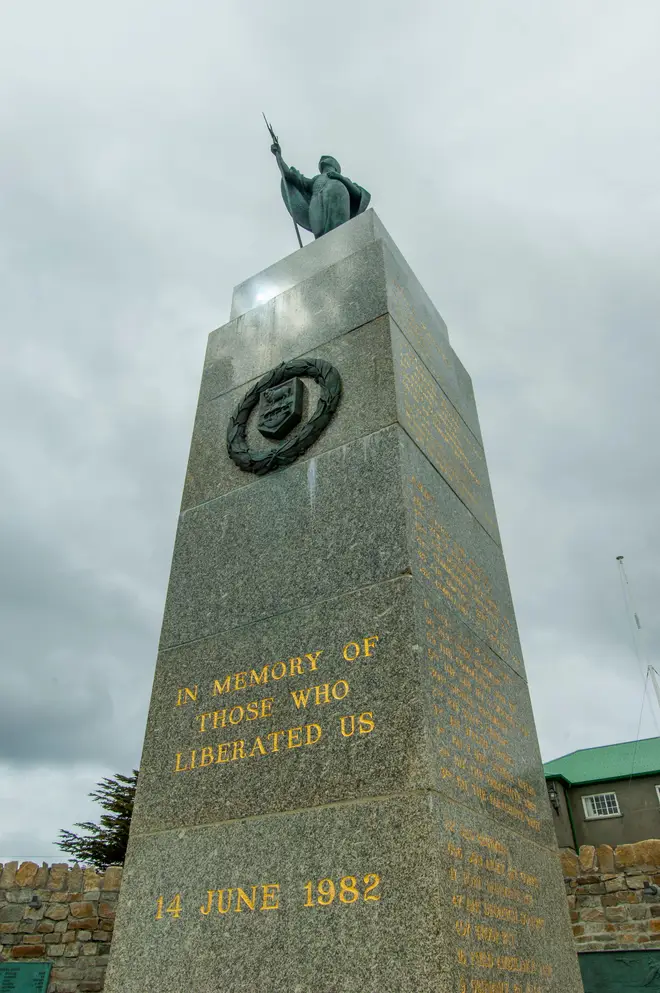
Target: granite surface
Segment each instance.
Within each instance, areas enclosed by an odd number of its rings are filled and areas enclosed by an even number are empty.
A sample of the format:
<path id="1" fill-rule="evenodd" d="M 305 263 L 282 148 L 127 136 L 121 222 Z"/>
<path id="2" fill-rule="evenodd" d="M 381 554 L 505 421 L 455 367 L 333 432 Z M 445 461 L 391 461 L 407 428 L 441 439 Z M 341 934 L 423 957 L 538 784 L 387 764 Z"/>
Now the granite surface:
<path id="1" fill-rule="evenodd" d="M 160 654 L 158 662 L 133 821 L 134 833 L 216 821 L 432 786 L 424 729 L 420 653 L 416 648 L 411 576 L 328 599 Z"/>
<path id="2" fill-rule="evenodd" d="M 451 347 L 446 326 L 416 278 L 410 275 L 408 266 L 394 255 L 385 243 L 382 250 L 388 299 L 388 311 L 399 328 L 470 429 L 479 443 L 483 444 L 470 378 Z"/>
<path id="3" fill-rule="evenodd" d="M 443 926 L 452 938 L 453 983 L 446 988 L 452 991 L 471 990 L 490 993 L 582 993 L 581 979 L 571 931 L 563 881 L 556 852 L 537 845 L 460 803 L 453 802 L 433 793 L 430 801 L 439 841 L 436 867 L 440 900 L 444 908 Z"/>
<path id="4" fill-rule="evenodd" d="M 200 391 L 200 401 L 210 400 L 229 390 L 255 379 L 279 363 L 296 357 L 385 314 L 388 306 L 385 278 L 384 248 L 381 242 L 371 242 L 366 247 L 284 292 L 275 298 L 211 333 L 209 337 Z"/>
<path id="5" fill-rule="evenodd" d="M 232 321 L 291 288 L 317 275 L 328 267 L 357 252 L 373 241 L 383 242 L 401 272 L 400 280 L 418 299 L 425 314 L 444 328 L 444 323 L 430 297 L 425 292 L 411 268 L 374 210 L 371 208 L 322 238 L 312 242 L 245 280 L 234 288 L 230 317 Z"/>
<path id="6" fill-rule="evenodd" d="M 399 461 L 401 429 L 396 425 L 264 477 L 248 486 L 182 513 L 178 529 L 161 638 L 162 648 L 190 641 L 349 590 L 401 575 L 410 565 Z"/>
<path id="7" fill-rule="evenodd" d="M 315 265 L 303 264 L 308 250 L 295 253 L 291 258 L 305 278 L 210 334 L 200 392 L 200 401 L 206 401 L 253 380 L 280 362 L 299 356 L 388 312 L 392 317 L 476 438 L 482 444 L 479 424 L 470 378 L 451 348 L 445 324 L 420 284 L 376 217 L 369 211 L 329 234 L 346 240 L 345 254 L 334 262 L 335 252 L 321 253 Z M 354 224 L 360 226 L 361 237 L 357 241 L 349 238 Z"/>
<path id="8" fill-rule="evenodd" d="M 230 320 L 233 320 L 296 285 L 316 275 L 337 262 L 353 254 L 370 243 L 388 236 L 373 209 L 369 209 L 323 237 L 309 243 L 301 250 L 297 250 L 264 270 L 252 276 L 234 288 L 231 309 Z"/>
<path id="9" fill-rule="evenodd" d="M 429 591 L 445 600 L 502 659 L 525 674 L 502 551 L 405 432 L 395 424 L 366 437 L 343 445 L 182 513 L 178 529 L 161 641 L 162 648 L 196 639 L 338 593 L 401 575 L 411 568 Z"/>
<path id="10" fill-rule="evenodd" d="M 399 420 L 406 431 L 494 540 L 499 543 L 499 533 L 484 452 L 481 445 L 407 340 L 393 323 L 392 328 L 392 345 Z"/>
<path id="11" fill-rule="evenodd" d="M 397 417 L 392 364 L 389 317 L 382 317 L 314 349 L 303 357 L 326 359 L 337 368 L 342 378 L 342 398 L 337 413 L 317 442 L 306 451 L 299 461 L 299 465 L 325 452 L 370 434 L 396 421 Z M 234 409 L 256 379 L 199 406 L 194 427 L 182 504 L 184 510 L 255 482 L 257 478 L 252 474 L 243 472 L 227 457 L 226 442 L 227 423 Z M 304 379 L 308 396 L 308 413 L 314 410 L 319 390 L 311 379 Z M 275 443 L 266 440 L 254 428 L 254 435 L 248 439 L 255 450 L 267 449 Z"/>
<path id="12" fill-rule="evenodd" d="M 174 990 L 193 989 L 201 993 L 244 993 L 291 990 L 322 993 L 426 993 L 516 989 L 555 993 L 578 993 L 581 989 L 556 855 L 506 830 L 470 809 L 432 792 L 325 806 L 276 815 L 235 820 L 199 829 L 162 832 L 133 838 L 121 893 L 114 945 L 104 993 L 144 993 L 145 989 Z M 478 986 L 485 981 L 510 985 Z"/>
<path id="13" fill-rule="evenodd" d="M 316 348 L 304 356 L 326 359 L 338 369 L 343 379 L 343 396 L 337 415 L 320 438 L 301 458 L 301 462 L 387 426 L 397 419 L 495 540 L 500 541 L 483 449 L 427 368 L 391 318 L 385 316 Z M 226 426 L 233 410 L 256 380 L 253 380 L 198 406 L 182 504 L 183 511 L 255 481 L 255 477 L 239 470 L 226 456 Z M 306 380 L 309 412 L 315 407 L 318 391 L 312 380 Z M 267 447 L 269 443 L 254 428 L 250 442 L 257 449 Z"/>
<path id="14" fill-rule="evenodd" d="M 194 990 L 198 993 L 269 993 L 273 991 L 395 993 L 436 993 L 451 973 L 447 956 L 454 939 L 442 922 L 434 859 L 433 820 L 423 799 L 387 801 L 345 804 L 235 821 L 211 827 L 141 836 L 133 841 L 122 887 L 113 952 L 106 979 L 105 993 L 142 993 L 146 990 Z M 159 895 L 169 902 L 181 893 L 182 916 L 155 920 Z M 358 897 L 350 904 L 339 900 L 338 892 L 345 878 L 354 876 Z M 251 899 L 256 886 L 253 912 L 242 901 L 237 911 L 238 887 Z M 229 889 L 234 889 L 230 912 L 218 914 L 218 891 L 222 889 L 222 909 L 228 909 Z M 335 897 L 326 906 L 316 902 L 333 894 L 325 880 L 332 881 Z"/>
<path id="15" fill-rule="evenodd" d="M 431 780 L 436 790 L 495 819 L 524 837 L 552 849 L 556 848 L 555 830 L 544 778 L 528 687 L 524 679 L 493 652 L 444 602 L 415 583 L 416 628 L 422 652 L 421 676 L 425 706 L 425 727 L 431 750 Z"/>
<path id="16" fill-rule="evenodd" d="M 404 465 L 412 571 L 426 591 L 441 599 L 504 661 L 524 676 L 524 667 L 504 558 L 500 548 L 407 435 L 401 434 L 401 445 Z"/>

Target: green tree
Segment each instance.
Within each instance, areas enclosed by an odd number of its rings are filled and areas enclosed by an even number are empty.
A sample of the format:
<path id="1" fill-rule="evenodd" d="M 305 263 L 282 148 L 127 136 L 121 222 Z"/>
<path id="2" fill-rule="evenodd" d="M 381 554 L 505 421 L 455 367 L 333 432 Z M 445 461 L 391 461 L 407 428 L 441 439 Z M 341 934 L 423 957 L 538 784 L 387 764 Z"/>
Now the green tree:
<path id="1" fill-rule="evenodd" d="M 98 802 L 107 813 L 101 815 L 99 824 L 91 822 L 78 823 L 74 825 L 88 833 L 82 836 L 66 830 L 60 830 L 60 839 L 57 843 L 60 848 L 74 856 L 77 860 L 102 870 L 111 865 L 124 863 L 138 775 L 138 771 L 134 770 L 130 777 L 117 774 L 113 777 L 103 779 L 89 796 Z"/>

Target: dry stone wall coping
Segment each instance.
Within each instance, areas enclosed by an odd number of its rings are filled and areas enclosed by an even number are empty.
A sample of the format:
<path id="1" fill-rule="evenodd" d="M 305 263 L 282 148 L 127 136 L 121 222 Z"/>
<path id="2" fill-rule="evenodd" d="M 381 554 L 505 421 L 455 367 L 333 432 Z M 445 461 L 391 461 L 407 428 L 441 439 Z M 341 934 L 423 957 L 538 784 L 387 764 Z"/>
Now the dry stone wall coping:
<path id="1" fill-rule="evenodd" d="M 91 868 L 63 863 L 49 865 L 26 861 L 0 864 L 0 962 L 42 961 L 52 963 L 48 993 L 100 993 L 103 987 L 113 930 L 117 899 L 122 879 L 122 866 L 111 866 L 103 873 Z"/>
<path id="2" fill-rule="evenodd" d="M 560 853 L 575 943 L 577 952 L 629 949 L 633 948 L 660 949 L 660 839 L 651 839 L 614 848 L 607 845 L 581 847 L 578 852 L 567 849 Z"/>

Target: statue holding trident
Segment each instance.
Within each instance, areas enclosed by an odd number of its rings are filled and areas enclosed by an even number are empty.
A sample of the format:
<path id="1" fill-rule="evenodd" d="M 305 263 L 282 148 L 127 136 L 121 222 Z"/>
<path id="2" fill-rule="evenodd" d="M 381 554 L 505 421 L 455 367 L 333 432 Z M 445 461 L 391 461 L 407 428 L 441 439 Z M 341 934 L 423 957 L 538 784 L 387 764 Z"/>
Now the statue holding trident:
<path id="1" fill-rule="evenodd" d="M 298 225 L 312 232 L 318 238 L 349 220 L 366 209 L 370 201 L 370 194 L 341 173 L 340 164 L 331 156 L 323 155 L 319 162 L 319 174 L 312 178 L 306 177 L 296 169 L 287 165 L 283 160 L 278 139 L 264 115 L 272 140 L 271 151 L 275 155 L 281 174 L 281 191 L 286 207 L 294 222 L 299 243 L 302 248 Z"/>

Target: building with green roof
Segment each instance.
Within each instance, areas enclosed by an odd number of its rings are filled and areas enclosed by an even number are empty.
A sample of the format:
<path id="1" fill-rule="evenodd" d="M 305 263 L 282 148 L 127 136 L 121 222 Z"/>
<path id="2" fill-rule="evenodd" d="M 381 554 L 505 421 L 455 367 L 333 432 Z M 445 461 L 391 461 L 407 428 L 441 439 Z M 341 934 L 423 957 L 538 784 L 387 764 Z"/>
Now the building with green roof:
<path id="1" fill-rule="evenodd" d="M 555 818 L 555 826 L 559 846 L 574 848 L 587 844 L 597 845 L 604 844 L 615 845 L 660 837 L 660 737 L 578 750 L 543 764 L 549 795 Z"/>

